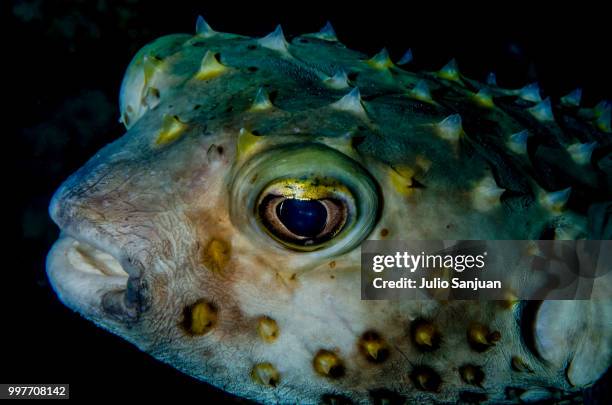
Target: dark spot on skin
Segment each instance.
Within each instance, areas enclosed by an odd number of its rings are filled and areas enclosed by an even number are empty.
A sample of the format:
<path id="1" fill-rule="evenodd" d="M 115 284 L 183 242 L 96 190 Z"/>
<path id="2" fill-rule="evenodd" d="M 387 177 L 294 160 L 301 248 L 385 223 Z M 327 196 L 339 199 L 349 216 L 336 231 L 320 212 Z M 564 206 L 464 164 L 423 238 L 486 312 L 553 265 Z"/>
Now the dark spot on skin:
<path id="1" fill-rule="evenodd" d="M 437 350 L 440 346 L 441 340 L 441 336 L 437 328 L 432 321 L 421 318 L 417 318 L 410 324 L 410 336 L 413 343 L 418 349 L 424 352 L 429 352 Z"/>
<path id="2" fill-rule="evenodd" d="M 324 405 L 350 405 L 354 403 L 348 398 L 344 396 L 335 394 L 326 394 L 321 397 L 321 404 Z"/>
<path id="3" fill-rule="evenodd" d="M 218 146 L 217 149 L 217 151 L 219 155 L 223 155 L 224 151 L 224 148 L 222 146 Z"/>
<path id="4" fill-rule="evenodd" d="M 231 244 L 224 240 L 212 237 L 206 246 L 201 252 L 201 261 L 209 271 L 219 273 L 223 271 L 231 258 Z"/>
<path id="5" fill-rule="evenodd" d="M 425 185 L 420 182 L 413 177 L 411 179 L 411 183 L 410 188 L 421 188 L 419 189 L 425 188 Z"/>
<path id="6" fill-rule="evenodd" d="M 257 179 L 258 178 L 258 174 L 255 174 L 251 177 L 250 182 L 250 183 L 254 183 Z"/>
<path id="7" fill-rule="evenodd" d="M 351 139 L 351 145 L 353 148 L 357 148 L 360 145 L 365 141 L 365 136 L 353 136 Z"/>
<path id="8" fill-rule="evenodd" d="M 270 101 L 274 104 L 275 101 L 278 95 L 278 91 L 276 90 L 272 90 L 274 91 L 270 91 L 268 94 Z"/>
<path id="9" fill-rule="evenodd" d="M 252 369 L 250 374 L 253 381 L 258 384 L 269 387 L 274 388 L 279 384 L 280 380 L 280 375 L 275 366 L 268 362 L 255 365 Z"/>
<path id="10" fill-rule="evenodd" d="M 338 366 L 332 368 L 329 373 L 329 377 L 334 378 L 334 379 L 343 377 L 345 374 L 345 368 L 342 366 Z"/>
<path id="11" fill-rule="evenodd" d="M 361 98 L 364 101 L 370 101 L 374 100 L 379 97 L 381 96 L 377 94 L 373 94 L 371 95 L 362 95 Z"/>
<path id="12" fill-rule="evenodd" d="M 197 110 L 202 107 L 201 106 L 200 104 L 196 104 L 195 106 L 194 104 L 193 110 Z"/>
<path id="13" fill-rule="evenodd" d="M 471 348 L 477 352 L 484 352 L 500 340 L 501 336 L 500 331 L 490 331 L 488 327 L 480 323 L 474 322 L 468 327 L 467 332 L 467 339 L 469 344 Z"/>
<path id="14" fill-rule="evenodd" d="M 482 367 L 470 364 L 466 364 L 459 368 L 459 373 L 462 380 L 464 382 L 467 384 L 474 385 L 482 388 L 482 383 L 484 379 L 484 373 L 481 368 Z"/>
<path id="15" fill-rule="evenodd" d="M 414 368 L 410 374 L 410 378 L 413 383 L 417 389 L 424 391 L 434 392 L 438 391 L 441 384 L 441 380 L 439 375 L 431 368 L 427 366 L 421 365 Z"/>
<path id="16" fill-rule="evenodd" d="M 218 309 L 214 304 L 209 302 L 204 299 L 200 299 L 191 305 L 184 308 L 183 313 L 183 318 L 181 325 L 184 331 L 191 336 L 203 335 L 209 332 L 216 325 L 218 317 Z"/>
<path id="17" fill-rule="evenodd" d="M 486 394 L 482 393 L 468 391 L 464 391 L 459 393 L 459 399 L 458 404 L 471 404 L 475 405 L 479 404 L 488 400 L 488 396 Z"/>
<path id="18" fill-rule="evenodd" d="M 258 333 L 263 340 L 267 343 L 273 343 L 277 338 L 279 334 L 279 328 L 277 322 L 273 319 L 267 316 L 262 316 L 258 318 L 257 327 Z"/>
<path id="19" fill-rule="evenodd" d="M 290 276 L 290 280 L 295 280 L 296 278 L 296 274 L 294 273 Z"/>
<path id="20" fill-rule="evenodd" d="M 550 225 L 547 225 L 542 231 L 538 239 L 543 240 L 554 240 L 555 238 L 555 230 L 554 226 Z"/>
<path id="21" fill-rule="evenodd" d="M 370 393 L 372 404 L 377 405 L 401 405 L 405 404 L 405 398 L 393 391 L 384 388 L 380 389 L 371 390 Z"/>
<path id="22" fill-rule="evenodd" d="M 343 362 L 337 354 L 329 350 L 321 349 L 316 354 L 313 359 L 313 367 L 318 374 L 328 378 L 335 379 L 343 377 L 345 374 L 345 368 Z"/>
<path id="23" fill-rule="evenodd" d="M 231 105 L 227 107 L 225 111 L 227 113 L 231 113 L 233 110 L 233 105 L 232 107 Z"/>
<path id="24" fill-rule="evenodd" d="M 251 134 L 255 136 L 261 136 L 261 133 L 259 131 L 255 130 L 251 131 Z"/>
<path id="25" fill-rule="evenodd" d="M 382 363 L 387 360 L 390 354 L 389 346 L 378 332 L 372 330 L 368 330 L 362 335 L 358 342 L 358 349 L 367 361 L 378 364 Z"/>
<path id="26" fill-rule="evenodd" d="M 453 226 L 451 224 L 447 224 L 446 227 L 446 229 L 449 229 Z"/>
<path id="27" fill-rule="evenodd" d="M 387 237 L 389 233 L 389 230 L 385 228 L 383 228 L 380 232 L 380 236 L 383 238 Z"/>
<path id="28" fill-rule="evenodd" d="M 335 279 L 335 276 L 334 275 L 330 275 L 330 279 Z"/>
<path id="29" fill-rule="evenodd" d="M 336 267 L 336 263 L 335 261 L 331 261 L 329 264 L 329 267 L 333 269 L 334 268 Z"/>
<path id="30" fill-rule="evenodd" d="M 259 68 L 255 66 L 250 66 L 246 69 L 250 72 L 255 72 L 259 70 Z"/>

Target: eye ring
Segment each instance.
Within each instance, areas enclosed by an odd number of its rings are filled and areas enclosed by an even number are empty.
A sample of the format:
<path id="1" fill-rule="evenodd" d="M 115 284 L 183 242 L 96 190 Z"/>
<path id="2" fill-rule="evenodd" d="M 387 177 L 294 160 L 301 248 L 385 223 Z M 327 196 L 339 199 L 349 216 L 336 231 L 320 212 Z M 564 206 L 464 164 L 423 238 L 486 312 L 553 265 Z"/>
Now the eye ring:
<path id="1" fill-rule="evenodd" d="M 367 170 L 362 165 L 345 154 L 323 144 L 322 143 L 292 143 L 274 146 L 250 156 L 247 160 L 237 163 L 232 172 L 229 188 L 229 212 L 232 223 L 252 243 L 271 248 L 270 241 L 276 242 L 271 246 L 281 251 L 312 255 L 322 258 L 338 255 L 353 249 L 371 233 L 379 217 L 382 202 L 378 185 Z M 290 233 L 284 233 L 283 226 L 271 227 L 280 214 L 276 210 L 283 200 L 294 212 L 304 209 L 311 215 L 325 217 L 321 220 L 321 232 L 314 232 L 319 229 L 311 224 L 303 238 L 290 227 L 286 216 L 281 222 Z M 305 229 L 293 227 L 295 231 Z"/>

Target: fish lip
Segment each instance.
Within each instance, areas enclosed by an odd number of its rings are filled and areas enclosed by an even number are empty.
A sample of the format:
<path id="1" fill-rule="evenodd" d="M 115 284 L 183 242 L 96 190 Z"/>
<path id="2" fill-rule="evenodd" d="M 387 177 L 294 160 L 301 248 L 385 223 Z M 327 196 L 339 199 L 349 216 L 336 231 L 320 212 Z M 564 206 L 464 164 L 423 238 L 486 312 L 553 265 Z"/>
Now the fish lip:
<path id="1" fill-rule="evenodd" d="M 92 252 L 95 256 L 105 253 L 85 243 L 63 233 L 51 248 L 47 256 L 46 265 L 47 276 L 53 289 L 64 304 L 88 318 L 98 319 L 103 317 L 101 304 L 103 296 L 110 291 L 124 290 L 129 279 L 129 275 L 125 272 L 121 273 L 117 268 L 114 272 L 96 269 L 95 260 L 90 264 L 88 259 L 79 260 L 78 247 L 84 247 Z"/>
<path id="2" fill-rule="evenodd" d="M 141 277 L 143 273 L 143 267 L 140 261 L 130 256 L 123 246 L 116 242 L 112 241 L 112 238 L 106 237 L 103 232 L 95 227 L 82 223 L 77 225 L 71 225 L 62 229 L 58 238 L 51 250 L 55 247 L 55 245 L 63 239 L 69 238 L 81 245 L 86 250 L 95 255 L 107 255 L 116 261 L 115 265 L 119 265 L 125 274 L 126 277 L 137 278 Z M 98 267 L 97 270 L 106 275 L 111 276 L 104 267 Z M 93 265 L 96 263 L 89 263 Z"/>

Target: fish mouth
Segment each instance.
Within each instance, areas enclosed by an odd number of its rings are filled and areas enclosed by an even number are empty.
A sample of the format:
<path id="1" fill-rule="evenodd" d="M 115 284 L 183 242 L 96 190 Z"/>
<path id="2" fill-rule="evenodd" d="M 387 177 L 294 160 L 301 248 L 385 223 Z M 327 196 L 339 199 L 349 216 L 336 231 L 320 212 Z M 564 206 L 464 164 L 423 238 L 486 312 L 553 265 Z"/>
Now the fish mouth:
<path id="1" fill-rule="evenodd" d="M 69 236 L 64 236 L 60 239 L 67 239 L 65 255 L 67 261 L 73 269 L 86 273 L 102 275 L 109 277 L 128 277 L 128 273 L 123 268 L 119 261 L 109 253 L 81 240 L 75 239 Z"/>
<path id="2" fill-rule="evenodd" d="M 69 307 L 88 318 L 98 319 L 108 315 L 108 308 L 113 306 L 113 302 L 109 302 L 109 297 L 119 296 L 121 300 L 126 297 L 130 287 L 130 280 L 134 278 L 130 273 L 119 255 L 110 253 L 113 250 L 92 241 L 62 233 L 49 252 L 47 257 L 46 268 L 48 277 L 53 288 L 62 302 Z"/>

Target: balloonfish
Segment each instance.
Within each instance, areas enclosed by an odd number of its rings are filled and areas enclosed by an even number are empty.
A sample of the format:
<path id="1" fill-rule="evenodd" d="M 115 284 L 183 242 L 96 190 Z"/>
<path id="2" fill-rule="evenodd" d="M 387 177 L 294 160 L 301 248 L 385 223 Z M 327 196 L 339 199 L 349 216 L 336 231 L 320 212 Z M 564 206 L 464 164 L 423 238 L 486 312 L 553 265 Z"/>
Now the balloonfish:
<path id="1" fill-rule="evenodd" d="M 385 49 L 371 57 L 343 46 L 329 23 L 319 32 L 286 38 L 280 26 L 268 35 L 257 38 L 215 31 L 200 17 L 194 33 L 164 36 L 143 47 L 129 64 L 120 91 L 120 119 L 127 129 L 123 136 L 103 148 L 58 188 L 48 210 L 62 232 L 47 258 L 47 274 L 56 293 L 65 304 L 88 319 L 180 371 L 242 397 L 263 403 L 506 403 L 573 400 L 607 370 L 612 361 L 612 302 L 608 300 L 497 300 L 362 300 L 360 294 L 360 244 L 366 240 L 475 240 L 610 239 L 612 203 L 611 105 L 605 101 L 588 108 L 582 106 L 580 88 L 557 100 L 543 97 L 536 83 L 517 89 L 502 88 L 492 74 L 481 82 L 462 75 L 454 59 L 438 71 L 415 70 L 411 51 L 395 62 Z M 597 287 L 612 297 L 610 284 Z"/>

